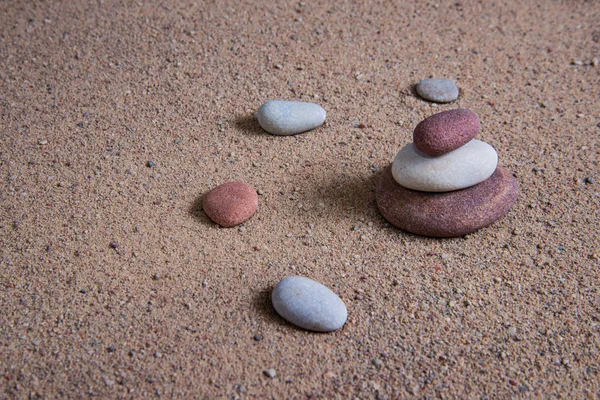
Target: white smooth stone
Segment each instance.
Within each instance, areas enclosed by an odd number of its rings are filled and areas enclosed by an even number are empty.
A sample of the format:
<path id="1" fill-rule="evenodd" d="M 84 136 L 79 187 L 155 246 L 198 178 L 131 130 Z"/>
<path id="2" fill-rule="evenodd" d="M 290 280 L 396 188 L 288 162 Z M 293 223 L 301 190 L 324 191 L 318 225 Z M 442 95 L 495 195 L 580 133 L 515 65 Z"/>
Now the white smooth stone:
<path id="1" fill-rule="evenodd" d="M 407 144 L 397 155 L 392 165 L 392 174 L 397 183 L 406 188 L 414 190 L 429 192 L 444 192 L 457 190 L 473 186 L 489 178 L 494 172 L 497 166 L 498 158 L 495 148 L 484 142 L 474 139 L 463 146 L 453 151 L 437 157 L 429 156 L 418 151 L 413 143 Z"/>
<path id="2" fill-rule="evenodd" d="M 326 118 L 326 111 L 320 106 L 314 103 L 306 102 L 278 100 L 270 100 L 263 104 L 259 109 L 256 114 L 259 123 L 264 130 L 275 135 L 293 135 L 317 128 L 323 124 Z"/>
<path id="3" fill-rule="evenodd" d="M 278 314 L 291 323 L 308 330 L 323 332 L 333 331 L 341 328 L 347 320 L 347 310 L 345 304 L 335 293 L 325 286 L 309 278 L 297 276 L 290 276 L 280 281 L 274 289 L 271 297 L 273 305 Z"/>

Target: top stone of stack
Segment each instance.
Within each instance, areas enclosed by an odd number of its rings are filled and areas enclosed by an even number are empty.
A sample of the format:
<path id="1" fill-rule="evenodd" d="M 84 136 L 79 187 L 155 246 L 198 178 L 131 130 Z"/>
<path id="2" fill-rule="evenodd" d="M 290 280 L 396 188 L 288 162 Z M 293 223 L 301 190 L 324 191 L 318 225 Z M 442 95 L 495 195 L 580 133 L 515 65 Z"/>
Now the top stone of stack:
<path id="1" fill-rule="evenodd" d="M 416 148 L 423 153 L 432 156 L 439 156 L 460 148 L 474 138 L 480 132 L 480 121 L 478 115 L 469 109 L 454 109 L 435 114 L 425 119 L 417 125 L 413 133 L 413 141 Z"/>

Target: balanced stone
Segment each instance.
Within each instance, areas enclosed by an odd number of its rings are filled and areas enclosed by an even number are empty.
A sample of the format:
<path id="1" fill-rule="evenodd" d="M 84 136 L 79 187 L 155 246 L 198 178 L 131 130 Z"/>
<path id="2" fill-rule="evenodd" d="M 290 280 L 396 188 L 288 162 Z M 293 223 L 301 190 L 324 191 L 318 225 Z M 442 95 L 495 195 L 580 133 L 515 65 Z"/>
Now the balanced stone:
<path id="1" fill-rule="evenodd" d="M 433 156 L 438 156 L 459 148 L 467 143 L 479 133 L 480 129 L 480 121 L 478 115 L 469 109 L 454 109 L 435 114 L 425 119 L 417 125 L 413 133 L 413 141 L 416 148 L 423 153 Z"/>
<path id="2" fill-rule="evenodd" d="M 506 214 L 510 209 L 518 197 L 519 187 L 515 178 L 505 169 L 499 166 L 490 178 L 476 185 L 463 190 L 441 193 L 426 193 L 407 189 L 398 184 L 392 175 L 390 165 L 381 175 L 376 184 L 376 197 L 377 205 L 382 215 L 393 225 L 405 231 L 421 235 L 440 237 L 451 237 L 460 236 L 471 233 L 491 224 Z"/>
<path id="3" fill-rule="evenodd" d="M 293 135 L 317 128 L 323 124 L 326 118 L 326 111 L 320 106 L 313 103 L 307 102 L 276 100 L 270 100 L 263 104 L 259 109 L 256 114 L 259 123 L 264 130 L 275 135 Z"/>
<path id="4" fill-rule="evenodd" d="M 290 276 L 280 281 L 273 290 L 272 297 L 272 303 L 278 314 L 291 323 L 308 330 L 323 332 L 333 331 L 341 328 L 347 320 L 347 310 L 345 304 L 335 293 L 325 286 L 309 278 L 297 276 Z"/>
<path id="5" fill-rule="evenodd" d="M 457 99 L 459 94 L 458 88 L 454 82 L 446 79 L 424 79 L 416 85 L 416 90 L 420 97 L 433 102 L 444 103 L 451 102 Z"/>
<path id="6" fill-rule="evenodd" d="M 496 168 L 498 160 L 497 154 L 493 147 L 484 142 L 474 139 L 465 145 L 453 151 L 437 157 L 429 156 L 418 151 L 413 143 L 409 144 L 399 151 L 393 163 L 392 170 L 394 179 L 405 188 L 428 192 L 442 192 L 463 189 L 477 184 L 489 178 Z"/>
<path id="7" fill-rule="evenodd" d="M 251 217 L 256 212 L 258 205 L 258 196 L 256 190 L 248 184 L 243 182 L 229 182 L 216 187 L 206 194 L 203 200 L 203 208 L 208 217 L 218 224 L 224 227 L 232 227 L 242 223 Z"/>

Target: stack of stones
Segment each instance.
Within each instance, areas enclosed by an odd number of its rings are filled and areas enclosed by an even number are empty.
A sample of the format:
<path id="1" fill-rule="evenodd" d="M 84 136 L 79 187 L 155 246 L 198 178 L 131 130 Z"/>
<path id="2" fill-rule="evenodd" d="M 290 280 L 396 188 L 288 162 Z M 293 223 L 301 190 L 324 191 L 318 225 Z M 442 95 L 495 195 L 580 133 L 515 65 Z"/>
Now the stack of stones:
<path id="1" fill-rule="evenodd" d="M 454 237 L 474 232 L 494 222 L 506 214 L 517 199 L 519 189 L 517 181 L 507 170 L 498 165 L 497 153 L 491 145 L 473 138 L 480 132 L 480 121 L 478 115 L 467 109 L 456 109 L 439 113 L 427 118 L 417 125 L 413 134 L 413 142 L 404 147 L 397 155 L 391 166 L 387 168 L 378 181 L 376 189 L 377 204 L 381 213 L 390 223 L 403 230 L 420 235 L 442 237 Z"/>

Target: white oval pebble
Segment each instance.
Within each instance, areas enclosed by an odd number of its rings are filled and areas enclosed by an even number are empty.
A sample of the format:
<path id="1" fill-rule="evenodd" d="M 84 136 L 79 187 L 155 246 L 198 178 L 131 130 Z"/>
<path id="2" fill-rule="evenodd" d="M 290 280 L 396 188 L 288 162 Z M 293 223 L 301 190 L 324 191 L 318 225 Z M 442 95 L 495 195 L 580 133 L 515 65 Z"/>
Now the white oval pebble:
<path id="1" fill-rule="evenodd" d="M 322 332 L 327 332 L 339 329 L 344 325 L 347 319 L 347 310 L 345 304 L 335 293 L 325 286 L 309 278 L 297 276 L 290 276 L 280 281 L 273 290 L 272 297 L 272 303 L 278 314 L 288 321 L 304 329 Z"/>
<path id="2" fill-rule="evenodd" d="M 426 192 L 443 192 L 457 190 L 473 186 L 489 178 L 494 172 L 497 166 L 498 158 L 495 148 L 484 142 L 474 139 L 462 147 L 440 156 L 435 157 L 426 155 L 418 151 L 412 142 L 404 147 L 397 155 L 392 165 L 392 174 L 397 183 L 406 188 Z"/>
<path id="3" fill-rule="evenodd" d="M 277 100 L 270 100 L 263 104 L 259 109 L 256 114 L 259 123 L 264 130 L 275 135 L 293 135 L 317 128 L 323 124 L 326 118 L 326 111 L 320 106 L 316 104 L 308 102 Z"/>
<path id="4" fill-rule="evenodd" d="M 430 101 L 442 103 L 451 102 L 457 99 L 459 95 L 459 89 L 453 81 L 444 79 L 433 79 L 427 79 L 423 80 L 417 84 L 416 89 L 417 93 L 423 98 Z"/>

